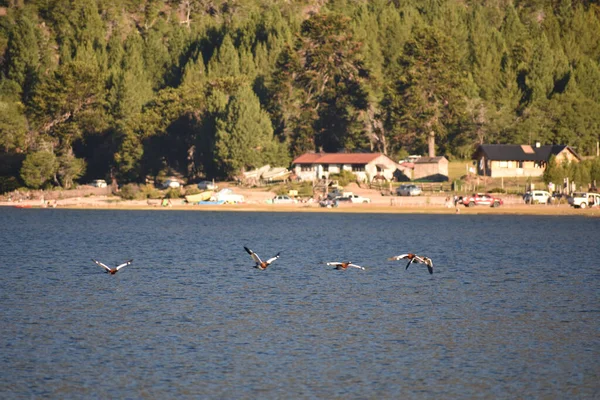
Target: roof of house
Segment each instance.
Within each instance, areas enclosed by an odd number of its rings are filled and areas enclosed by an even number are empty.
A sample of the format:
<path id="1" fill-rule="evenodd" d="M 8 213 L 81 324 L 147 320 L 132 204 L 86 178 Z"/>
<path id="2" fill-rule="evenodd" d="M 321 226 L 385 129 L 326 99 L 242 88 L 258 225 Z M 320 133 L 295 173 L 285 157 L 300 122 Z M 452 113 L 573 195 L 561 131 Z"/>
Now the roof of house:
<path id="1" fill-rule="evenodd" d="M 293 164 L 367 164 L 382 155 L 382 153 L 307 153 L 297 157 L 297 158 L 293 160 Z"/>
<path id="2" fill-rule="evenodd" d="M 565 149 L 568 148 L 578 159 L 582 159 L 573 149 L 566 145 L 545 145 L 537 147 L 526 145 L 485 144 L 479 146 L 473 156 L 473 159 L 476 159 L 479 153 L 483 153 L 487 159 L 492 160 L 528 161 L 547 161 L 551 155 L 557 155 Z"/>
<path id="3" fill-rule="evenodd" d="M 436 157 L 421 157 L 415 160 L 414 163 L 415 164 L 422 164 L 439 163 L 439 161 L 443 160 L 446 158 L 442 156 L 438 156 Z"/>

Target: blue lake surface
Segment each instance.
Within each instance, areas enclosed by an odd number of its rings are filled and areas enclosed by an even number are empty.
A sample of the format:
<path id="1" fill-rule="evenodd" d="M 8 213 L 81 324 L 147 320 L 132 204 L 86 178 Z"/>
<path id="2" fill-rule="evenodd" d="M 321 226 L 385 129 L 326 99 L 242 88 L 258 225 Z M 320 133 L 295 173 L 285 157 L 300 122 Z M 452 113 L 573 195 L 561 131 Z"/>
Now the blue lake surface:
<path id="1" fill-rule="evenodd" d="M 531 398 L 600 399 L 600 219 L 580 217 L 467 215 L 419 215 L 76 210 L 0 208 L 0 398 L 83 398 L 358 399 Z M 435 271 L 431 276 L 423 265 L 387 261 L 388 257 L 408 252 L 431 256 Z M 265 259 L 281 251 L 281 258 L 265 271 L 256 270 L 242 246 L 249 246 Z M 133 257 L 134 263 L 111 277 L 89 259 L 93 258 L 114 265 Z M 349 260 L 368 269 L 336 271 L 325 262 Z"/>

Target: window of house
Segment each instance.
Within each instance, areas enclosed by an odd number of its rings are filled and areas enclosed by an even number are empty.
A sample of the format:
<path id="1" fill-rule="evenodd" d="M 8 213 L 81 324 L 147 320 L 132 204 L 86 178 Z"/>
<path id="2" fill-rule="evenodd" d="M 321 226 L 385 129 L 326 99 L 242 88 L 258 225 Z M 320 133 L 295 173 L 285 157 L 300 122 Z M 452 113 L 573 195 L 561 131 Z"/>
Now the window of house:
<path id="1" fill-rule="evenodd" d="M 354 172 L 358 172 L 365 171 L 365 165 L 363 164 L 352 164 L 352 171 Z"/>
<path id="2" fill-rule="evenodd" d="M 301 167 L 301 171 L 312 171 L 314 170 L 312 165 L 310 164 L 301 164 L 300 167 Z"/>
<path id="3" fill-rule="evenodd" d="M 499 161 L 499 163 L 498 163 L 500 168 L 507 168 L 508 166 L 508 162 L 506 161 Z"/>
<path id="4" fill-rule="evenodd" d="M 323 167 L 323 172 L 329 172 L 329 166 L 328 164 L 324 164 Z"/>

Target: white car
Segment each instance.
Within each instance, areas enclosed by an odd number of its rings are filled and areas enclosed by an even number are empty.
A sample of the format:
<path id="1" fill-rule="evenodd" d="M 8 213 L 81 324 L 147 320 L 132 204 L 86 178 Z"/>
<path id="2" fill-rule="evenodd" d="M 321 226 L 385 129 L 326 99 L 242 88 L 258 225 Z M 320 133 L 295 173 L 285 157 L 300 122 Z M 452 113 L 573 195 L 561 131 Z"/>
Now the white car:
<path id="1" fill-rule="evenodd" d="M 210 181 L 203 181 L 199 183 L 198 182 L 197 188 L 203 190 L 215 190 L 217 189 L 217 185 L 214 182 Z"/>
<path id="2" fill-rule="evenodd" d="M 530 204 L 546 204 L 551 202 L 551 195 L 549 192 L 541 190 L 532 190 L 534 191 L 528 192 L 524 195 L 524 199 L 525 203 Z"/>
<path id="3" fill-rule="evenodd" d="M 369 203 L 372 201 L 368 198 L 364 197 L 354 194 L 347 196 L 344 198 L 348 198 L 351 203 Z"/>
<path id="4" fill-rule="evenodd" d="M 174 188 L 180 188 L 181 185 L 179 181 L 173 179 L 169 179 L 164 182 L 162 187 L 165 189 Z"/>
<path id="5" fill-rule="evenodd" d="M 296 202 L 296 200 L 286 195 L 278 195 L 273 198 L 272 201 L 273 204 L 295 204 Z"/>
<path id="6" fill-rule="evenodd" d="M 99 179 L 95 179 L 97 180 L 92 181 L 91 186 L 102 188 L 106 188 L 107 187 L 107 183 L 105 180 Z"/>
<path id="7" fill-rule="evenodd" d="M 396 192 L 398 196 L 417 196 L 421 194 L 422 192 L 421 188 L 413 184 L 402 184 L 397 188 Z"/>

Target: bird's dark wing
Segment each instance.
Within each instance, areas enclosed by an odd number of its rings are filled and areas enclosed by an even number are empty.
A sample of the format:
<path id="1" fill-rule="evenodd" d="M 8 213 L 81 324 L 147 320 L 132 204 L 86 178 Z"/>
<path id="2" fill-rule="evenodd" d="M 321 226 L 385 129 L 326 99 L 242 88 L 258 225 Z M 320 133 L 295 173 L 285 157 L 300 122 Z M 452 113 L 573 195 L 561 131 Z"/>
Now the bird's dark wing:
<path id="1" fill-rule="evenodd" d="M 247 247 L 243 247 L 257 264 L 261 264 L 262 262 L 262 261 L 258 255 L 254 252 L 248 248 Z"/>

